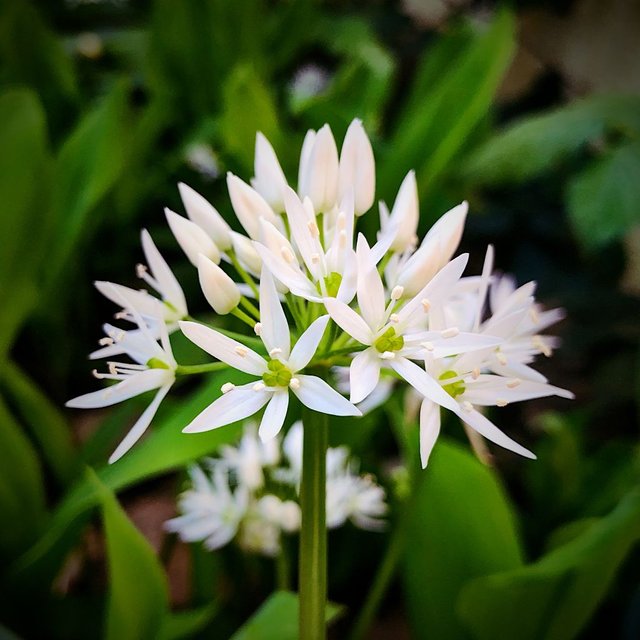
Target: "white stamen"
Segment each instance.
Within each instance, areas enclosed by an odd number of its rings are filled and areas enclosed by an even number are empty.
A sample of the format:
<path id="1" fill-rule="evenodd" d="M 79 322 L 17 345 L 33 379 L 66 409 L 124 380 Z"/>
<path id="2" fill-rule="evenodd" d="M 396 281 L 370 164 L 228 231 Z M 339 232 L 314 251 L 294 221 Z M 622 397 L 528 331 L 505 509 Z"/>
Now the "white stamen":
<path id="1" fill-rule="evenodd" d="M 381 359 L 386 360 L 391 360 L 395 358 L 396 354 L 394 352 L 388 351 L 384 351 L 380 356 Z"/>
<path id="2" fill-rule="evenodd" d="M 114 340 L 112 338 L 108 337 L 103 337 L 98 341 L 99 345 L 104 346 L 110 346 L 114 344 Z"/>
<path id="3" fill-rule="evenodd" d="M 320 261 L 320 254 L 316 253 L 313 253 L 311 256 L 311 262 L 314 264 L 318 264 Z"/>
<path id="4" fill-rule="evenodd" d="M 233 383 L 229 382 L 225 382 L 221 387 L 221 391 L 224 395 L 225 394 L 235 389 L 236 387 Z"/>
<path id="5" fill-rule="evenodd" d="M 292 377 L 290 381 L 289 385 L 291 389 L 296 390 L 300 388 L 300 382 L 298 378 Z"/>
<path id="6" fill-rule="evenodd" d="M 111 362 L 108 363 L 108 367 L 109 373 L 111 373 L 112 375 L 116 375 L 118 374 L 118 370 L 116 364 L 117 363 Z"/>
<path id="7" fill-rule="evenodd" d="M 398 300 L 403 297 L 404 291 L 404 287 L 399 285 L 396 285 L 392 290 L 391 295 L 391 299 L 394 300 Z"/>
<path id="8" fill-rule="evenodd" d="M 294 255 L 288 247 L 284 246 L 281 249 L 281 255 L 284 260 L 288 263 L 292 263 L 296 260 Z"/>
<path id="9" fill-rule="evenodd" d="M 463 401 L 461 404 L 462 407 L 464 411 L 471 412 L 473 409 L 473 405 L 468 401 Z"/>
<path id="10" fill-rule="evenodd" d="M 347 244 L 347 235 L 346 231 L 342 230 L 339 233 L 338 239 L 340 248 L 344 248 Z"/>
<path id="11" fill-rule="evenodd" d="M 502 366 L 506 366 L 507 364 L 507 359 L 505 355 L 500 351 L 498 350 L 496 353 L 496 357 L 498 361 Z"/>
<path id="12" fill-rule="evenodd" d="M 275 358 L 277 356 L 282 354 L 282 349 L 277 347 L 275 347 L 269 351 L 269 354 L 271 358 Z"/>
<path id="13" fill-rule="evenodd" d="M 399 321 L 399 315 L 395 313 L 392 313 L 389 318 L 391 322 L 396 323 L 400 322 Z"/>
<path id="14" fill-rule="evenodd" d="M 91 373 L 92 373 L 93 376 L 98 379 L 102 379 L 104 376 L 104 374 L 101 374 L 97 369 L 93 369 Z"/>
<path id="15" fill-rule="evenodd" d="M 239 345 L 235 347 L 235 351 L 239 356 L 244 357 L 246 356 L 248 352 L 246 348 L 240 345 Z"/>
<path id="16" fill-rule="evenodd" d="M 511 389 L 518 387 L 521 383 L 521 381 L 519 378 L 515 378 L 507 382 L 506 386 Z"/>
<path id="17" fill-rule="evenodd" d="M 537 310 L 532 306 L 529 311 L 529 315 L 531 320 L 534 324 L 539 324 L 540 319 Z"/>
<path id="18" fill-rule="evenodd" d="M 309 221 L 308 226 L 309 232 L 311 233 L 312 237 L 317 238 L 319 237 L 319 229 L 315 221 Z"/>
<path id="19" fill-rule="evenodd" d="M 477 367 L 472 370 L 471 375 L 474 380 L 477 380 L 480 374 L 480 369 Z"/>
<path id="20" fill-rule="evenodd" d="M 337 217 L 336 222 L 336 227 L 339 231 L 343 231 L 346 227 L 346 216 L 344 212 L 340 212 Z"/>
<path id="21" fill-rule="evenodd" d="M 544 355 L 549 358 L 552 354 L 552 351 L 549 346 L 545 343 L 540 335 L 535 335 L 532 339 L 533 346 L 537 349 Z"/>
<path id="22" fill-rule="evenodd" d="M 262 382 L 257 382 L 252 386 L 252 390 L 257 391 L 255 392 L 263 391 L 266 387 L 266 385 Z"/>
<path id="23" fill-rule="evenodd" d="M 433 343 L 429 341 L 427 341 L 420 344 L 426 349 L 426 350 L 430 352 L 434 351 L 435 347 Z"/>
<path id="24" fill-rule="evenodd" d="M 422 306 L 425 313 L 429 311 L 431 307 L 431 302 L 426 298 L 425 298 L 421 300 L 421 302 Z"/>
<path id="25" fill-rule="evenodd" d="M 452 327 L 447 329 L 440 332 L 441 336 L 446 339 L 447 338 L 452 338 L 458 336 L 460 332 L 458 328 L 456 327 Z"/>
<path id="26" fill-rule="evenodd" d="M 146 265 L 140 263 L 136 265 L 136 274 L 138 278 L 144 278 L 148 271 L 148 269 Z"/>
<path id="27" fill-rule="evenodd" d="M 262 331 L 262 324 L 259 322 L 257 322 L 254 326 L 254 331 L 256 335 L 260 336 Z"/>
<path id="28" fill-rule="evenodd" d="M 508 405 L 508 401 L 505 399 L 501 398 L 496 400 L 496 406 L 500 407 L 504 407 Z"/>

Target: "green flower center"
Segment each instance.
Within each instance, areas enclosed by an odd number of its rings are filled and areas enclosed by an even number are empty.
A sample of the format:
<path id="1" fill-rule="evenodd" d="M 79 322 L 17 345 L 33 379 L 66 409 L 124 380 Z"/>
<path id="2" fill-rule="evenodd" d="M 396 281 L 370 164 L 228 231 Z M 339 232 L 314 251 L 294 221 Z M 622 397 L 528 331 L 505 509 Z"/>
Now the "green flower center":
<path id="1" fill-rule="evenodd" d="M 465 384 L 463 380 L 457 380 L 448 384 L 443 384 L 442 386 L 445 391 L 451 396 L 455 398 L 465 392 L 466 388 Z M 456 378 L 459 376 L 455 371 L 451 370 L 447 370 L 440 375 L 439 378 L 440 381 L 444 381 Z"/>
<path id="2" fill-rule="evenodd" d="M 170 369 L 169 365 L 160 359 L 155 357 L 153 357 L 147 361 L 146 366 L 150 369 Z"/>
<path id="3" fill-rule="evenodd" d="M 329 297 L 336 297 L 338 293 L 342 280 L 342 274 L 335 272 L 331 272 L 325 279 L 324 277 L 324 282 L 326 290 L 326 295 Z M 317 286 L 318 293 L 323 295 L 320 287 L 320 283 L 318 283 Z"/>
<path id="4" fill-rule="evenodd" d="M 279 360 L 270 360 L 267 364 L 268 371 L 263 374 L 262 379 L 265 385 L 272 387 L 288 387 L 289 384 L 293 376 L 292 372 Z"/>
<path id="5" fill-rule="evenodd" d="M 393 327 L 389 327 L 383 334 L 376 339 L 373 345 L 379 353 L 390 352 L 395 352 L 401 350 L 404 346 L 404 340 L 402 336 L 398 335 Z"/>

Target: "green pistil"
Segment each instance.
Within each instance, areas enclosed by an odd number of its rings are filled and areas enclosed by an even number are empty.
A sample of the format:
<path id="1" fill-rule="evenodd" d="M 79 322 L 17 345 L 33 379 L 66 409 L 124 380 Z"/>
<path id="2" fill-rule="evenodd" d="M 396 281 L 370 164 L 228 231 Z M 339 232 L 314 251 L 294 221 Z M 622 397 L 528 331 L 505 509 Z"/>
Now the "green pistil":
<path id="1" fill-rule="evenodd" d="M 263 374 L 262 379 L 265 385 L 272 387 L 288 387 L 293 375 L 289 369 L 279 360 L 270 360 L 267 365 L 268 371 Z"/>
<path id="2" fill-rule="evenodd" d="M 465 392 L 466 388 L 465 384 L 463 380 L 457 380 L 457 381 L 447 384 L 442 385 L 443 389 L 451 396 L 455 398 Z M 440 375 L 439 378 L 440 381 L 445 381 L 451 379 L 457 378 L 458 374 L 452 370 L 447 370 Z"/>
<path id="3" fill-rule="evenodd" d="M 329 297 L 336 297 L 338 293 L 342 280 L 342 274 L 335 272 L 331 272 L 324 280 L 326 290 L 326 295 Z M 318 292 L 322 295 L 322 292 L 320 287 L 320 283 L 318 283 L 317 288 Z"/>
<path id="4" fill-rule="evenodd" d="M 375 341 L 373 345 L 379 353 L 390 352 L 395 352 L 401 350 L 404 346 L 404 340 L 402 336 L 396 335 L 395 328 L 390 327 L 379 337 Z"/>
<path id="5" fill-rule="evenodd" d="M 146 366 L 150 369 L 170 369 L 170 366 L 159 358 L 153 357 L 147 361 Z"/>

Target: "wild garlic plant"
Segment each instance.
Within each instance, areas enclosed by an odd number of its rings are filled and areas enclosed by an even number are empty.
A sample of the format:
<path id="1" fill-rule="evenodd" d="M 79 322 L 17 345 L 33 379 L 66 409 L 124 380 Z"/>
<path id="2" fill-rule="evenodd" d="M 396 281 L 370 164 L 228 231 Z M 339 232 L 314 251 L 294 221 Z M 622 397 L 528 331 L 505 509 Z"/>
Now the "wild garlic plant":
<path id="1" fill-rule="evenodd" d="M 121 329 L 105 324 L 105 337 L 91 359 L 127 355 L 134 363 L 107 362 L 108 372 L 95 375 L 118 383 L 70 401 L 69 406 L 85 408 L 110 405 L 155 388 L 157 395 L 109 460 L 116 461 L 141 437 L 177 376 L 230 368 L 252 378 L 244 384 L 223 383 L 220 395 L 184 429 L 185 434 L 209 430 L 242 420 L 262 411 L 258 435 L 267 444 L 283 428 L 291 401 L 302 404 L 304 429 L 300 486 L 301 528 L 299 574 L 301 638 L 322 638 L 325 634 L 326 572 L 326 477 L 327 423 L 329 416 L 361 416 L 361 406 L 382 400 L 394 384 L 408 385 L 420 400 L 420 451 L 424 467 L 440 430 L 441 407 L 453 412 L 473 432 L 476 445 L 483 438 L 529 458 L 536 456 L 494 425 L 479 408 L 550 395 L 571 397 L 571 393 L 550 385 L 531 365 L 539 354 L 549 356 L 557 341 L 540 333 L 562 316 L 559 311 L 543 312 L 535 302 L 533 282 L 516 289 L 510 280 L 493 275 L 493 251 L 490 246 L 481 275 L 463 276 L 469 255 L 454 256 L 462 235 L 467 212 L 466 201 L 444 214 L 421 241 L 417 238 L 419 207 L 415 174 L 409 171 L 390 210 L 380 202 L 380 233 L 369 239 L 357 231 L 358 219 L 370 211 L 375 201 L 375 163 L 371 144 L 359 120 L 352 121 L 339 152 L 329 125 L 307 133 L 301 151 L 297 189 L 291 187 L 268 140 L 258 132 L 253 177 L 249 183 L 230 173 L 226 177 L 230 200 L 242 232 L 234 229 L 207 200 L 185 184 L 178 185 L 186 217 L 167 209 L 165 217 L 179 245 L 197 270 L 205 298 L 217 315 L 233 314 L 239 323 L 233 332 L 189 316 L 183 290 L 145 230 L 141 236 L 147 265 L 138 265 L 138 274 L 154 294 L 110 283 L 95 283 L 99 290 L 121 308 L 116 316 L 130 327 Z M 178 330 L 212 357 L 211 364 L 191 365 L 175 362 L 169 335 Z"/>

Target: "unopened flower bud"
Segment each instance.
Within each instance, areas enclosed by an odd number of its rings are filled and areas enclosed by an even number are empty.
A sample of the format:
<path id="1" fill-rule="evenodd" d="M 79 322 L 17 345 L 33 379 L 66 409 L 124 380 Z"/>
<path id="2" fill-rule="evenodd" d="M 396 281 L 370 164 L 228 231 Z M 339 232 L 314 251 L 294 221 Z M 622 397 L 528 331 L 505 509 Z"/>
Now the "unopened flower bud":
<path id="1" fill-rule="evenodd" d="M 280 222 L 269 205 L 265 200 L 258 192 L 235 175 L 227 173 L 227 185 L 231 201 L 235 214 L 249 236 L 254 239 L 258 239 L 260 231 L 259 219 L 262 217 L 271 222 L 277 227 Z"/>
<path id="2" fill-rule="evenodd" d="M 237 286 L 231 278 L 218 266 L 202 254 L 199 256 L 198 267 L 199 279 L 201 287 L 206 299 L 214 310 L 221 315 L 225 315 L 238 306 L 241 295 Z"/>
<path id="3" fill-rule="evenodd" d="M 168 223 L 174 236 L 189 260 L 194 266 L 198 267 L 198 257 L 201 253 L 217 264 L 220 262 L 220 251 L 214 242 L 202 228 L 190 220 L 179 215 L 167 208 L 166 207 L 165 213 Z"/>
<path id="4" fill-rule="evenodd" d="M 402 182 L 395 201 L 390 215 L 389 222 L 393 230 L 395 237 L 391 244 L 391 250 L 397 252 L 401 252 L 411 247 L 416 234 L 419 218 L 419 209 L 417 185 L 414 171 L 410 171 Z"/>
<path id="5" fill-rule="evenodd" d="M 215 208 L 202 196 L 186 184 L 181 182 L 178 186 L 180 194 L 184 207 L 189 218 L 207 233 L 210 237 L 221 250 L 225 251 L 231 247 L 230 231 L 230 227 Z"/>
<path id="6" fill-rule="evenodd" d="M 308 196 L 312 202 L 316 212 L 328 212 L 335 206 L 337 200 L 339 163 L 337 147 L 329 125 L 325 125 L 313 136 L 313 145 L 311 149 L 307 148 L 309 137 L 305 139 L 301 160 L 299 190 L 301 198 Z"/>
<path id="7" fill-rule="evenodd" d="M 283 197 L 284 191 L 287 186 L 287 181 L 276 155 L 271 145 L 267 139 L 262 133 L 258 132 L 256 138 L 254 168 L 255 177 L 250 181 L 253 187 L 277 213 L 284 210 L 284 202 Z"/>
<path id="8" fill-rule="evenodd" d="M 351 187 L 354 191 L 354 209 L 357 216 L 361 215 L 370 209 L 374 201 L 375 193 L 375 162 L 370 142 L 359 119 L 354 119 L 347 130 L 341 151 L 339 165 L 339 199 L 341 200 Z"/>
<path id="9" fill-rule="evenodd" d="M 245 236 L 235 232 L 231 232 L 231 236 L 233 248 L 236 255 L 241 264 L 252 273 L 256 275 L 260 274 L 262 266 L 262 262 L 260 257 L 255 249 L 251 240 Z"/>

